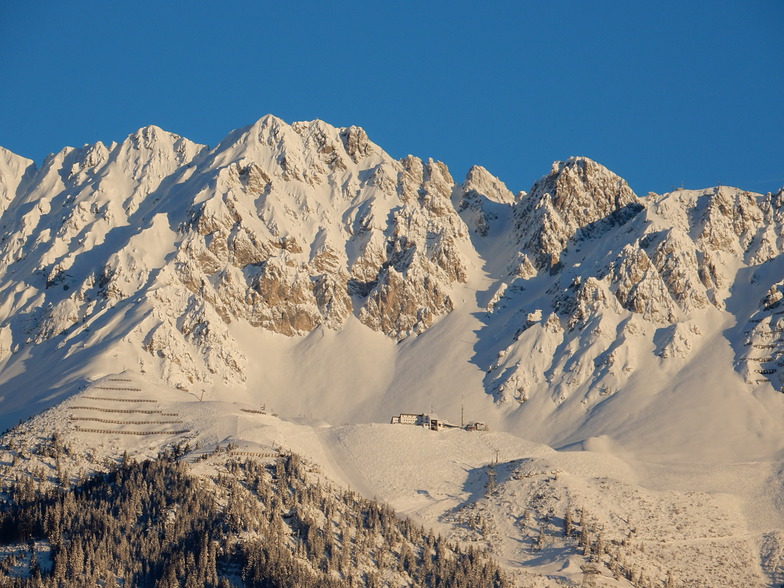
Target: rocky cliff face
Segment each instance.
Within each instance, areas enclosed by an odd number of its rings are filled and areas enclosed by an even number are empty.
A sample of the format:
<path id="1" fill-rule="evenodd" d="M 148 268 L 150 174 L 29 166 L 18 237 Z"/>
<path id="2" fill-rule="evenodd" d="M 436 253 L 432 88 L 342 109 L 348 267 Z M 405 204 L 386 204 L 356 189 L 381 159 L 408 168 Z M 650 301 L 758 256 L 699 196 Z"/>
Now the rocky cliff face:
<path id="1" fill-rule="evenodd" d="M 353 319 L 395 341 L 420 336 L 447 314 L 455 312 L 467 289 L 490 288 L 478 335 L 476 364 L 485 370 L 484 388 L 499 401 L 549 397 L 555 406 L 572 399 L 591 407 L 624 387 L 650 356 L 663 365 L 682 365 L 702 345 L 706 321 L 726 322 L 729 315 L 744 326 L 743 344 L 735 344 L 736 372 L 752 386 L 784 384 L 778 375 L 780 306 L 784 288 L 776 271 L 784 241 L 784 192 L 762 196 L 727 187 L 637 197 L 623 179 L 585 157 L 559 162 L 529 190 L 515 195 L 483 168 L 474 167 L 459 185 L 443 163 L 411 157 L 395 161 L 356 127 L 337 129 L 321 121 L 288 124 L 269 115 L 251 126 L 232 132 L 212 150 L 152 126 L 139 130 L 121 143 L 61 150 L 36 167 L 31 162 L 0 149 L 0 363 L 48 341 L 67 356 L 87 347 L 122 341 L 144 350 L 139 367 L 184 390 L 217 383 L 242 389 L 253 351 L 234 337 L 234 323 L 296 339 L 321 328 L 339 333 Z M 754 304 L 737 300 L 738 276 L 753 281 Z"/>
<path id="2" fill-rule="evenodd" d="M 586 158 L 574 157 L 564 162 L 556 162 L 549 174 L 534 184 L 528 197 L 521 201 L 514 211 L 515 225 L 515 236 L 520 249 L 531 256 L 536 266 L 550 268 L 557 265 L 563 252 L 570 240 L 594 237 L 616 225 L 624 223 L 642 210 L 643 206 L 626 182 L 602 166 Z"/>
<path id="3" fill-rule="evenodd" d="M 512 281 L 500 306 L 507 312 L 510 306 L 529 317 L 490 366 L 486 382 L 500 397 L 525 402 L 531 395 L 549 393 L 557 404 L 572 396 L 589 405 L 625 387 L 650 347 L 660 366 L 682 366 L 702 343 L 704 322 L 725 323 L 728 301 L 743 297 L 739 276 L 749 272 L 770 287 L 765 298 L 747 309 L 733 303 L 734 319 L 747 324 L 743 346 L 763 349 L 757 339 L 772 337 L 773 329 L 767 326 L 775 316 L 769 309 L 776 305 L 777 287 L 768 275 L 782 251 L 781 226 L 777 211 L 781 194 L 759 195 L 724 187 L 702 191 L 683 191 L 637 199 L 622 181 L 592 162 L 582 163 L 589 172 L 583 172 L 578 159 L 555 165 L 551 174 L 536 184 L 530 195 L 514 208 L 515 233 L 522 250 L 540 270 L 534 277 L 530 271 Z M 770 382 L 780 389 L 777 360 L 782 351 L 777 345 L 764 345 L 771 353 L 760 358 L 743 350 L 738 342 L 730 341 L 736 353 L 736 368 L 751 386 Z M 537 279 L 548 285 L 542 298 L 518 294 Z M 491 317 L 490 325 L 503 319 Z"/>
<path id="4" fill-rule="evenodd" d="M 2 272 L 6 279 L 3 319 L 7 354 L 57 336 L 71 339 L 112 308 L 143 300 L 150 309 L 132 328 L 169 382 L 184 388 L 198 381 L 210 383 L 216 374 L 231 384 L 241 385 L 247 358 L 225 328 L 231 321 L 244 320 L 254 327 L 289 336 L 303 335 L 320 326 L 338 331 L 352 313 L 367 326 L 397 340 L 426 330 L 436 318 L 452 310 L 451 285 L 468 279 L 460 247 L 470 247 L 466 227 L 450 202 L 455 185 L 445 165 L 412 157 L 397 162 L 372 143 L 361 128 L 336 129 L 320 121 L 290 125 L 270 116 L 231 134 L 212 151 L 154 127 L 142 129 L 121 143 L 62 150 L 36 171 L 30 162 L 3 152 L 1 199 L 5 206 Z M 29 270 L 33 278 L 15 280 Z"/>

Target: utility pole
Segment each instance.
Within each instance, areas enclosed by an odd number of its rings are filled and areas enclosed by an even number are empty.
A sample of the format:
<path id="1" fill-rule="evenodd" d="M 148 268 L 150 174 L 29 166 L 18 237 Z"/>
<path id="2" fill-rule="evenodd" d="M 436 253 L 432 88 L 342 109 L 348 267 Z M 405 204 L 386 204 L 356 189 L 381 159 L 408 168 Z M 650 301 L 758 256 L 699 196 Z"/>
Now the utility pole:
<path id="1" fill-rule="evenodd" d="M 461 394 L 461 428 L 464 428 L 464 395 Z"/>

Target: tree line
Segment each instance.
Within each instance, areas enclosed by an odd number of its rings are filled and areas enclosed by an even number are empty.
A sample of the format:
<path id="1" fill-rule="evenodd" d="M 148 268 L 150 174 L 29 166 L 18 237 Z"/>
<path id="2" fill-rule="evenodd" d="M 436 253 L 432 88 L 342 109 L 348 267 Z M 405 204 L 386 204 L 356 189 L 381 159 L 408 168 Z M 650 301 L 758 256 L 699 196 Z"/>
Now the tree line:
<path id="1" fill-rule="evenodd" d="M 182 587 L 349 587 L 353 586 L 508 587 L 506 575 L 483 549 L 460 547 L 396 515 L 390 507 L 329 485 L 296 454 L 283 455 L 271 462 L 229 459 L 225 468 L 211 477 L 194 477 L 178 452 L 170 452 L 156 459 L 137 463 L 125 457 L 109 472 L 97 475 L 69 489 L 41 490 L 28 477 L 12 484 L 0 514 L 0 546 L 23 546 L 23 557 L 18 549 L 0 560 L 0 586 L 103 586 Z"/>

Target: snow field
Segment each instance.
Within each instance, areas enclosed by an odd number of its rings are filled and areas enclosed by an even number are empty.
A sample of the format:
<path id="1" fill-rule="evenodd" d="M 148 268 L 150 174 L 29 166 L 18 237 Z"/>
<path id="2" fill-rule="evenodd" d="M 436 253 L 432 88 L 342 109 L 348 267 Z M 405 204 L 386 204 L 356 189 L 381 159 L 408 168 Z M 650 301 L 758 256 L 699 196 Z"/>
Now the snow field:
<path id="1" fill-rule="evenodd" d="M 260 412 L 259 405 L 195 400 L 191 394 L 147 383 L 143 376 L 129 372 L 101 379 L 77 395 L 16 428 L 8 438 L 13 440 L 0 459 L 4 473 L 21 472 L 56 483 L 58 470 L 65 469 L 69 480 L 103 469 L 126 451 L 136 459 L 153 457 L 170 444 L 187 445 L 194 472 L 207 476 L 230 456 L 266 460 L 282 451 L 294 451 L 316 465 L 327 478 L 376 499 L 453 540 L 488 545 L 501 562 L 517 573 L 521 585 L 542 586 L 581 581 L 591 556 L 605 585 L 625 586 L 627 574 L 663 581 L 669 572 L 682 585 L 763 586 L 778 575 L 784 551 L 780 523 L 763 515 L 779 508 L 781 494 L 769 497 L 769 504 L 759 500 L 776 485 L 770 462 L 721 465 L 673 466 L 622 459 L 600 451 L 558 451 L 504 432 L 430 431 L 417 426 L 381 424 L 326 426 L 303 420 L 286 420 Z M 177 416 L 187 434 L 132 436 L 127 431 L 156 432 L 162 425 L 99 425 L 110 433 L 79 432 L 70 417 L 87 413 L 87 404 L 113 410 L 156 410 Z M 68 450 L 58 467 L 46 448 L 53 433 Z M 585 556 L 580 541 L 582 519 L 594 553 Z M 108 400 L 112 387 L 135 388 L 122 399 Z M 564 537 L 564 519 L 569 510 L 574 525 L 570 536 Z M 586 445 L 606 452 L 612 447 L 599 438 Z M 137 413 L 133 420 L 162 418 L 157 414 Z M 126 413 L 106 413 L 113 419 Z"/>

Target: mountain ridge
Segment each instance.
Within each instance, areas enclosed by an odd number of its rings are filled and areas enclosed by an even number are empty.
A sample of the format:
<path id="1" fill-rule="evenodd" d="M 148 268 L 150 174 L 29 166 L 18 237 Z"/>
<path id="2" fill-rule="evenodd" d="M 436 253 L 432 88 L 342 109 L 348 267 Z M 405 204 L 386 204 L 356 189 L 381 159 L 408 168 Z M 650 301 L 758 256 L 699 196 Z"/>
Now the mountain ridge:
<path id="1" fill-rule="evenodd" d="M 579 443 L 607 433 L 623 446 L 638 448 L 632 431 L 662 429 L 658 419 L 644 418 L 641 406 L 665 402 L 688 372 L 715 372 L 737 417 L 729 429 L 741 439 L 745 418 L 764 423 L 761 442 L 741 443 L 735 454 L 762 455 L 783 447 L 777 365 L 776 307 L 782 287 L 772 268 L 782 251 L 784 189 L 764 196 L 728 187 L 637 197 L 624 180 L 586 157 L 573 157 L 558 163 L 527 192 L 513 194 L 484 168 L 473 167 L 459 185 L 444 164 L 411 156 L 395 161 L 356 127 L 336 128 L 320 120 L 288 124 L 270 114 L 209 148 L 149 125 L 117 143 L 68 148 L 46 158 L 41 168 L 4 150 L 0 159 L 0 224 L 3 228 L 0 268 L 0 385 L 5 390 L 3 412 L 18 419 L 71 394 L 89 380 L 126 366 L 199 397 L 269 400 L 293 417 L 318 411 L 331 422 L 386 420 L 388 414 L 435 405 L 455 413 L 461 396 L 469 409 L 503 430 L 525 430 L 534 439 L 557 445 Z M 730 361 L 695 363 L 695 358 L 729 353 Z M 25 371 L 33 361 L 52 367 L 33 377 Z M 33 383 L 40 388 L 32 403 L 19 395 Z M 739 305 L 740 289 L 758 300 Z M 770 345 L 768 355 L 751 355 L 756 346 Z M 721 442 L 718 449 L 698 449 L 714 456 L 728 448 Z M 748 328 L 715 330 L 734 321 Z M 621 415 L 607 406 L 626 406 Z M 331 357 L 335 370 L 318 356 Z M 659 449 L 669 456 L 671 441 Z"/>

